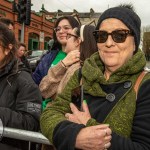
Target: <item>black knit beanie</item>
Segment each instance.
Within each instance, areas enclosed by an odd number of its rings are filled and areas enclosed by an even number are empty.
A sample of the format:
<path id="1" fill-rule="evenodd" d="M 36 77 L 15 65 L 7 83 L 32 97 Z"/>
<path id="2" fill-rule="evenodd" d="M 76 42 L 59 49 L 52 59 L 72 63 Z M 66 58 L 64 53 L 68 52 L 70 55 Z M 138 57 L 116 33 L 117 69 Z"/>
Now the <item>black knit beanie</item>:
<path id="1" fill-rule="evenodd" d="M 128 8 L 122 7 L 112 7 L 114 8 L 107 9 L 107 10 L 103 12 L 98 21 L 96 28 L 96 30 L 99 30 L 100 24 L 101 24 L 103 20 L 110 18 L 115 18 L 120 20 L 133 32 L 135 43 L 135 48 L 137 49 L 135 49 L 137 52 L 140 42 L 140 35 L 141 21 L 138 15 L 132 10 Z"/>

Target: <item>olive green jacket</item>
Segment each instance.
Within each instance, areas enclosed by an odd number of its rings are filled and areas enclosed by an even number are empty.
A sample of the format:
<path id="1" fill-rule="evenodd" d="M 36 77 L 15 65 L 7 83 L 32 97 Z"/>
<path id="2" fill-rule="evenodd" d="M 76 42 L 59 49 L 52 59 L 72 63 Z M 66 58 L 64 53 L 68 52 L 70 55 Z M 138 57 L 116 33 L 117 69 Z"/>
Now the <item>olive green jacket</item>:
<path id="1" fill-rule="evenodd" d="M 100 85 L 102 84 L 107 85 L 115 83 L 120 83 L 128 80 L 132 82 L 132 86 L 129 89 L 121 98 L 114 107 L 105 118 L 104 123 L 108 123 L 113 131 L 119 135 L 125 137 L 130 137 L 130 136 L 132 129 L 133 120 L 136 108 L 136 94 L 134 90 L 134 85 L 139 75 L 144 69 L 146 62 L 143 52 L 139 50 L 128 62 L 111 74 L 110 78 L 106 81 L 103 74 L 104 70 L 104 66 L 100 58 L 98 53 L 96 53 L 86 60 L 82 69 L 82 76 L 84 88 L 84 93 L 87 93 L 94 97 L 106 97 L 107 93 L 105 93 L 102 89 Z M 41 117 L 41 129 L 43 134 L 52 142 L 53 142 L 54 130 L 64 121 L 66 121 L 65 114 L 66 113 L 71 113 L 70 106 L 69 108 L 69 104 L 71 101 L 71 92 L 74 88 L 79 86 L 78 76 L 78 72 L 76 72 L 72 77 L 65 88 L 62 93 L 58 95 L 55 101 L 52 106 L 46 109 L 43 113 Z M 90 126 L 100 124 L 93 118 L 88 121 L 88 122 L 86 126 Z M 148 73 L 144 78 L 143 82 L 148 79 L 150 79 L 150 75 Z M 128 116 L 124 115 L 128 113 Z"/>

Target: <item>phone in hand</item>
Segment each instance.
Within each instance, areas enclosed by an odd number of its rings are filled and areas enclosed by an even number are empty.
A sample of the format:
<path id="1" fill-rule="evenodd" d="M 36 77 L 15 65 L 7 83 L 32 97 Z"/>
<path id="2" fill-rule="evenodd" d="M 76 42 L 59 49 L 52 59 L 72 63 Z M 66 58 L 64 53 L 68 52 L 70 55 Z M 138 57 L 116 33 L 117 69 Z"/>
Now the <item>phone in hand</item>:
<path id="1" fill-rule="evenodd" d="M 72 90 L 71 95 L 71 102 L 76 105 L 76 107 L 80 110 L 82 110 L 82 106 L 83 96 L 83 86 L 81 85 Z"/>

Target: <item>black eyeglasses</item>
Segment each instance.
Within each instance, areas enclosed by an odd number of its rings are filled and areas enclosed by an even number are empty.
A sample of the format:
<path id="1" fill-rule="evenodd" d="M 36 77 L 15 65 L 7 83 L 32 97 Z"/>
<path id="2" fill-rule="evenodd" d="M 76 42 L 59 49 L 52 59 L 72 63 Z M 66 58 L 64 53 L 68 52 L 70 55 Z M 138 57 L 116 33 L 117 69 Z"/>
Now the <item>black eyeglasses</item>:
<path id="1" fill-rule="evenodd" d="M 67 40 L 73 36 L 73 37 L 78 38 L 78 36 L 76 35 L 72 35 L 74 34 L 67 33 L 66 40 L 67 38 Z"/>
<path id="2" fill-rule="evenodd" d="M 118 43 L 122 43 L 125 42 L 126 39 L 128 35 L 133 35 L 133 33 L 132 32 L 128 30 L 123 29 L 121 30 L 115 30 L 110 33 L 106 32 L 107 31 L 98 30 L 94 31 L 93 34 L 97 43 L 105 43 L 107 40 L 109 35 L 111 35 L 112 38 L 114 42 Z"/>

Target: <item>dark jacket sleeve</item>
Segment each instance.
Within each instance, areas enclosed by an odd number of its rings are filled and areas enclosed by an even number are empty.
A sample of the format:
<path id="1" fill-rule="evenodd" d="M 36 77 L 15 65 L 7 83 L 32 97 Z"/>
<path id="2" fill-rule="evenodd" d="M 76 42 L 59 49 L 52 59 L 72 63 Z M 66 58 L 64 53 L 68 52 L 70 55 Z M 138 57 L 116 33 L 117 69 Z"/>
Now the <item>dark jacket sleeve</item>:
<path id="1" fill-rule="evenodd" d="M 149 80 L 145 82 L 144 82 L 140 88 L 138 93 L 136 110 L 133 122 L 133 126 L 131 136 L 131 138 L 125 138 L 118 135 L 114 133 L 112 134 L 111 147 L 109 150 L 150 150 L 150 80 Z"/>
<path id="2" fill-rule="evenodd" d="M 60 123 L 59 123 L 56 127 L 53 134 L 53 142 L 57 150 L 74 150 L 75 148 L 75 146 L 76 138 L 80 130 L 85 127 L 83 124 L 79 124 L 73 123 L 69 121 L 64 121 Z"/>
<path id="3" fill-rule="evenodd" d="M 34 82 L 29 72 L 22 71 L 17 78 L 16 80 L 17 81 L 12 83 L 10 90 L 8 94 L 12 94 L 10 96 L 10 98 L 14 99 L 15 96 L 15 102 L 13 108 L 7 107 L 0 107 L 0 117 L 2 120 L 4 126 L 8 127 L 21 129 L 28 130 L 38 130 L 39 128 L 39 119 L 41 110 L 41 106 L 42 98 L 39 90 L 37 85 Z"/>
<path id="4" fill-rule="evenodd" d="M 47 65 L 49 64 L 48 61 L 48 55 L 45 55 L 41 60 L 35 70 L 32 75 L 32 77 L 36 84 L 39 85 L 41 80 L 42 80 L 43 77 L 47 74 L 49 66 Z"/>
<path id="5" fill-rule="evenodd" d="M 52 62 L 55 58 L 58 52 L 57 50 L 54 50 L 48 53 L 43 57 L 42 58 L 35 70 L 32 75 L 32 77 L 36 84 L 39 85 L 42 79 L 45 75 L 47 75 L 48 70 Z"/>

